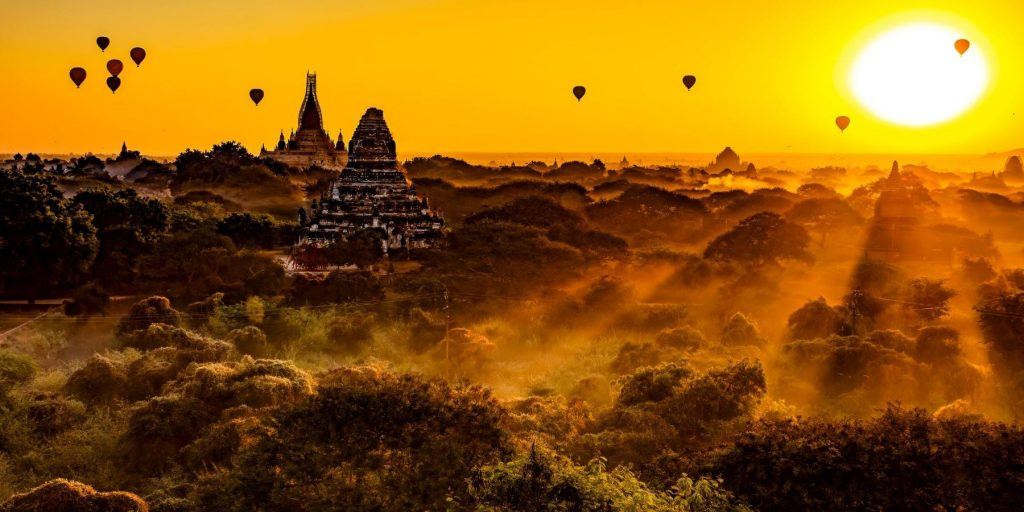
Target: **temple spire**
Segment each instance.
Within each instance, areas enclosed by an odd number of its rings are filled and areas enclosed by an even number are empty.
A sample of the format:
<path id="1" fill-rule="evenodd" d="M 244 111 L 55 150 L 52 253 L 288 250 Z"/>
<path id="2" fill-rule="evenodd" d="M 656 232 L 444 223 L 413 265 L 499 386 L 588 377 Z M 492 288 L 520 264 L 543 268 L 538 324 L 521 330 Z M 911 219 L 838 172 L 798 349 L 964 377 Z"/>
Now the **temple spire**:
<path id="1" fill-rule="evenodd" d="M 897 180 L 902 179 L 899 170 L 899 166 L 898 162 L 894 160 L 892 165 L 891 170 L 889 177 L 890 180 Z"/>
<path id="2" fill-rule="evenodd" d="M 299 130 L 312 129 L 322 130 L 322 117 L 316 91 L 316 73 L 307 73 L 307 83 L 305 95 L 300 109 L 298 126 Z"/>

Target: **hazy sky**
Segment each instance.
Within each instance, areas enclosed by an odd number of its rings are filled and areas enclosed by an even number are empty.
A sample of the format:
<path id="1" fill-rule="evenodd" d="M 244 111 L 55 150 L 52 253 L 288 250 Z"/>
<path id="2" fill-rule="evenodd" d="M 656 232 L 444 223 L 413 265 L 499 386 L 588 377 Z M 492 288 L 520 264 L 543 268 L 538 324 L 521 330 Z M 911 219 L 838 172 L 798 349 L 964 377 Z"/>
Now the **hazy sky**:
<path id="1" fill-rule="evenodd" d="M 188 147 L 207 148 L 215 142 L 234 138 L 253 150 L 275 143 L 279 131 L 294 128 L 307 70 L 317 71 L 325 126 L 334 138 L 341 129 L 347 140 L 363 110 L 372 105 L 383 109 L 402 152 L 489 151 L 714 151 L 728 144 L 740 151 L 982 153 L 1024 147 L 1024 1 L 712 1 L 405 0 L 401 1 L 249 0 L 162 1 L 0 0 L 0 152 L 114 152 L 123 140 L 147 154 L 173 155 Z M 988 59 L 992 75 L 988 90 L 974 108 L 952 122 L 925 128 L 904 128 L 877 119 L 855 101 L 845 82 L 852 55 L 881 29 L 908 20 L 942 20 L 961 30 Z M 127 63 L 117 95 L 106 89 L 104 62 L 115 57 Z M 77 91 L 67 76 L 72 66 L 85 66 L 90 76 Z M 128 50 L 138 44 L 150 53 L 140 70 L 129 61 Z M 251 87 L 263 87 L 267 98 L 255 108 L 246 95 Z M 832 122 L 841 113 L 854 119 L 850 129 L 841 135 Z M 690 72 L 698 77 L 697 87 L 687 94 L 679 79 Z M 578 104 L 570 93 L 576 83 L 588 87 L 587 96 Z M 112 46 L 102 54 L 93 42 L 98 35 L 109 36 Z"/>

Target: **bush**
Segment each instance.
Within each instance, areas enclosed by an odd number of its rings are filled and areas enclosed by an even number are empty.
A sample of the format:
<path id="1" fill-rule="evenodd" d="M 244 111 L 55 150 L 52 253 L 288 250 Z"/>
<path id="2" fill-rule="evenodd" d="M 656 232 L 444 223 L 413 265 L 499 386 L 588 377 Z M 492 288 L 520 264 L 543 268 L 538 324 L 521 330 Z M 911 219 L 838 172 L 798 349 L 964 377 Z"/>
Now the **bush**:
<path id="1" fill-rule="evenodd" d="M 808 302 L 803 306 L 792 313 L 788 319 L 789 337 L 793 340 L 804 340 L 822 338 L 835 334 L 848 333 L 849 329 L 845 324 L 845 311 L 841 311 L 829 305 L 825 299 L 822 297 L 816 300 Z"/>
<path id="2" fill-rule="evenodd" d="M 273 414 L 274 433 L 262 436 L 236 456 L 233 469 L 209 475 L 200 485 L 197 502 L 206 510 L 243 511 L 258 509 L 270 511 L 294 510 L 297 502 L 306 510 L 444 510 L 452 504 L 469 502 L 467 482 L 477 467 L 501 461 L 510 454 L 508 434 L 500 427 L 505 414 L 488 392 L 480 387 L 451 387 L 444 381 L 411 375 L 396 375 L 367 368 L 340 369 L 322 377 L 318 393 Z"/>
<path id="3" fill-rule="evenodd" d="M 476 501 L 488 507 L 487 510 L 517 511 L 641 511 L 650 512 L 688 511 L 693 512 L 737 512 L 750 510 L 738 503 L 730 493 L 720 488 L 717 482 L 706 478 L 695 481 L 683 475 L 672 490 L 667 492 L 651 489 L 623 466 L 607 471 L 599 458 L 582 467 L 560 456 L 533 449 L 529 455 L 509 462 L 483 468 L 480 475 L 474 482 L 473 494 Z"/>
<path id="4" fill-rule="evenodd" d="M 381 300 L 384 296 L 384 290 L 378 278 L 369 272 L 349 272 L 337 270 L 332 272 L 322 279 L 306 277 L 300 274 L 294 278 L 291 293 L 291 303 L 295 305 L 313 305 L 334 304 L 357 301 L 364 302 Z"/>
<path id="5" fill-rule="evenodd" d="M 110 303 L 110 296 L 104 290 L 94 283 L 90 283 L 75 290 L 70 301 L 65 301 L 63 306 L 65 316 L 88 316 L 106 313 Z"/>
<path id="6" fill-rule="evenodd" d="M 616 356 L 610 364 L 609 369 L 614 373 L 619 375 L 631 372 L 642 367 L 654 366 L 668 359 L 668 351 L 652 343 L 642 343 L 628 342 L 623 344 Z"/>
<path id="7" fill-rule="evenodd" d="M 266 334 L 260 329 L 254 326 L 248 326 L 230 331 L 227 336 L 227 341 L 234 345 L 237 350 L 242 354 L 255 355 L 266 355 L 269 351 L 269 347 Z"/>
<path id="8" fill-rule="evenodd" d="M 622 391 L 615 405 L 601 415 L 588 427 L 588 431 L 570 446 L 575 456 L 584 458 L 605 457 L 612 465 L 631 464 L 646 479 L 668 485 L 673 483 L 682 469 L 681 460 L 714 443 L 726 438 L 751 418 L 766 391 L 765 375 L 759 363 L 742 362 L 696 376 L 689 367 L 672 364 L 643 368 L 622 379 Z"/>
<path id="9" fill-rule="evenodd" d="M 685 326 L 679 328 L 663 329 L 655 338 L 655 344 L 661 347 L 670 348 L 689 353 L 695 352 L 708 344 L 702 333 L 690 326 Z"/>
<path id="10" fill-rule="evenodd" d="M 922 409 L 906 410 L 890 407 L 884 414 L 869 421 L 786 420 L 759 422 L 714 459 L 705 469 L 708 473 L 723 476 L 728 489 L 764 510 L 819 510 L 842 511 L 880 510 L 971 510 L 1004 511 L 1019 510 L 1024 470 L 1017 461 L 1024 459 L 1024 432 L 1019 427 L 962 418 L 942 420 L 933 419 Z"/>
<path id="11" fill-rule="evenodd" d="M 161 323 L 154 323 L 144 329 L 136 330 L 124 338 L 122 342 L 123 347 L 145 351 L 165 347 L 172 347 L 186 349 L 202 348 L 209 344 L 212 340 L 192 331 Z"/>
<path id="12" fill-rule="evenodd" d="M 336 349 L 345 354 L 357 354 L 362 352 L 373 342 L 373 326 L 376 320 L 376 315 L 358 312 L 351 312 L 332 318 L 328 326 L 327 335 L 329 339 L 330 348 Z"/>
<path id="13" fill-rule="evenodd" d="M 122 362 L 113 360 L 100 354 L 94 354 L 83 367 L 72 373 L 63 387 L 63 391 L 88 404 L 108 404 L 125 396 L 128 385 L 128 377 L 125 366 Z"/>
<path id="14" fill-rule="evenodd" d="M 313 392 L 313 379 L 307 373 L 284 361 L 245 358 L 239 363 L 212 363 L 191 365 L 175 380 L 164 385 L 164 393 L 132 408 L 124 440 L 130 460 L 140 471 L 152 471 L 163 467 L 166 461 L 177 457 L 185 446 L 194 441 L 228 409 L 243 407 L 252 409 L 271 408 L 299 401 Z"/>
<path id="15" fill-rule="evenodd" d="M 160 296 L 153 296 L 135 303 L 120 321 L 117 328 L 118 335 L 122 336 L 140 330 L 148 328 L 151 324 L 164 324 L 177 327 L 181 323 L 181 314 L 172 307 L 168 299 Z"/>
<path id="16" fill-rule="evenodd" d="M 722 344 L 728 346 L 743 346 L 747 345 L 760 347 L 766 343 L 766 340 L 760 336 L 757 325 L 751 320 L 741 313 L 735 313 L 729 320 L 723 330 L 722 337 Z"/>
<path id="17" fill-rule="evenodd" d="M 0 505 L 0 512 L 148 512 L 149 508 L 143 500 L 134 494 L 123 492 L 97 492 L 92 487 L 78 482 L 62 479 L 55 479 L 23 493 L 13 495 Z"/>
<path id="18" fill-rule="evenodd" d="M 36 433 L 42 436 L 52 436 L 64 431 L 86 420 L 86 413 L 84 405 L 80 402 L 52 393 L 36 393 L 27 404 L 26 413 Z"/>
<path id="19" fill-rule="evenodd" d="M 25 355 L 17 353 L 4 349 L 0 349 L 0 394 L 17 385 L 23 384 L 31 380 L 36 374 L 38 369 L 33 359 Z"/>
<path id="20" fill-rule="evenodd" d="M 491 354 L 495 348 L 495 344 L 483 336 L 463 328 L 454 328 L 449 331 L 448 337 L 440 341 L 433 349 L 435 359 L 442 360 L 451 365 L 460 375 L 478 375 L 486 371 L 490 362 Z"/>
<path id="21" fill-rule="evenodd" d="M 147 351 L 139 356 L 131 350 L 116 357 L 116 353 L 107 356 L 95 355 L 80 369 L 72 373 L 64 387 L 65 391 L 89 404 L 109 404 L 117 400 L 144 400 L 158 394 L 166 383 L 176 378 L 180 372 L 194 363 L 210 363 L 223 361 L 235 355 L 233 346 L 225 342 L 205 337 L 186 330 L 159 324 L 154 324 L 144 331 L 137 331 L 129 337 L 128 342 L 134 346 L 147 347 Z"/>

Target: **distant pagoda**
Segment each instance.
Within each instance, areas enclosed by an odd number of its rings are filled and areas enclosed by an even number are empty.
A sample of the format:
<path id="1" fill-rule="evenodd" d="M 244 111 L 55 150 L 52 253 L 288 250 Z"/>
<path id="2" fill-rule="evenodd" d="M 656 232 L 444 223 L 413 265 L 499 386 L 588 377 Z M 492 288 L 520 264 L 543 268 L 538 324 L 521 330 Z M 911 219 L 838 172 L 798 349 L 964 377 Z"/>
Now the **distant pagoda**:
<path id="1" fill-rule="evenodd" d="M 344 142 L 340 133 L 336 144 L 323 128 L 322 115 L 316 92 L 316 74 L 307 74 L 306 89 L 298 117 L 298 127 L 286 140 L 282 130 L 278 142 L 273 150 L 262 149 L 260 156 L 270 158 L 294 167 L 305 168 L 315 165 L 327 168 L 339 169 L 344 167 L 346 154 Z"/>
<path id="2" fill-rule="evenodd" d="M 396 145 L 380 109 L 370 108 L 363 115 L 349 143 L 348 163 L 328 192 L 319 201 L 313 200 L 310 215 L 300 210 L 300 222 L 304 227 L 300 243 L 322 245 L 340 241 L 362 229 L 377 229 L 383 236 L 384 250 L 425 248 L 437 245 L 443 238 L 444 221 L 440 214 L 431 210 L 425 197 L 419 197 L 397 164 Z"/>

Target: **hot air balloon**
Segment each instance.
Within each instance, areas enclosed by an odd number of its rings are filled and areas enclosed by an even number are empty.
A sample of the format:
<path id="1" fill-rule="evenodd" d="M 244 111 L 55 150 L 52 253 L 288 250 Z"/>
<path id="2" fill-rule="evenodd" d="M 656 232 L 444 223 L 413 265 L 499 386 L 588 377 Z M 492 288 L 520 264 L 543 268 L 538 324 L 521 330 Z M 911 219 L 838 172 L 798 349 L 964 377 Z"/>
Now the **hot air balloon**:
<path id="1" fill-rule="evenodd" d="M 258 106 L 264 97 L 264 91 L 258 88 L 250 89 L 249 95 L 252 101 Z"/>
<path id="2" fill-rule="evenodd" d="M 75 67 L 70 70 L 70 76 L 71 80 L 75 83 L 76 87 L 80 87 L 80 86 L 84 81 L 87 75 L 86 70 L 80 67 Z"/>
<path id="3" fill-rule="evenodd" d="M 146 50 L 140 47 L 135 47 L 130 50 L 130 55 L 133 61 L 136 63 L 137 67 L 140 66 L 143 61 L 146 57 Z"/>
<path id="4" fill-rule="evenodd" d="M 121 80 L 115 76 L 111 76 L 106 79 L 107 86 L 111 89 L 112 93 L 116 93 L 116 90 L 121 86 Z"/>
<path id="5" fill-rule="evenodd" d="M 105 49 L 109 46 L 110 42 L 109 38 L 105 36 L 101 36 L 96 39 L 96 43 L 101 50 L 101 51 L 105 51 Z"/>
<path id="6" fill-rule="evenodd" d="M 107 62 L 106 66 L 108 71 L 113 77 L 117 77 L 121 73 L 123 69 L 123 64 L 120 60 L 116 59 L 112 59 Z"/>
<path id="7" fill-rule="evenodd" d="M 682 81 L 688 90 L 692 89 L 696 82 L 696 77 L 692 75 L 687 75 L 683 77 Z"/>
<path id="8" fill-rule="evenodd" d="M 849 117 L 845 116 L 840 116 L 836 118 L 835 122 L 837 126 L 841 131 L 845 131 L 846 128 L 850 125 L 850 121 Z"/>
<path id="9" fill-rule="evenodd" d="M 966 39 L 960 39 L 955 42 L 954 46 L 955 48 L 961 56 L 968 50 L 970 46 L 970 42 Z"/>
<path id="10" fill-rule="evenodd" d="M 585 94 L 586 92 L 586 88 L 582 86 L 575 86 L 572 91 L 577 100 L 580 101 Z"/>

